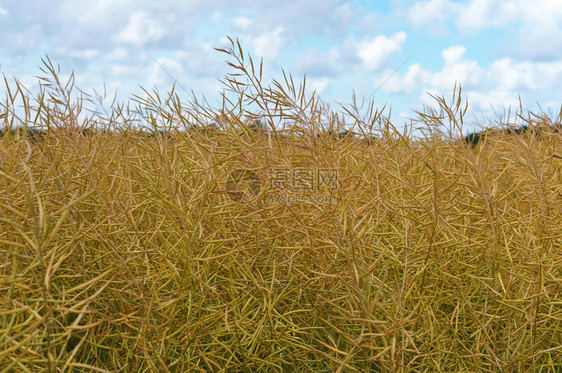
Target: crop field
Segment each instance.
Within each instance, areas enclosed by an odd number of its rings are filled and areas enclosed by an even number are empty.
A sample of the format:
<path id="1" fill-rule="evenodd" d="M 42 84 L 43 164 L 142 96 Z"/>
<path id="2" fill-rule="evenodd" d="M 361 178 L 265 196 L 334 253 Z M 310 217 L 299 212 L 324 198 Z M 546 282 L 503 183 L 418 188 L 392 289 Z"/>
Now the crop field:
<path id="1" fill-rule="evenodd" d="M 396 128 L 372 102 L 332 111 L 286 74 L 284 80 L 262 85 L 261 68 L 235 44 L 225 51 L 234 71 L 222 81 L 229 92 L 220 108 L 211 110 L 198 101 L 182 102 L 178 90 L 164 96 L 156 91 L 104 110 L 85 110 L 97 100 L 75 90 L 72 76 L 63 81 L 57 68 L 46 59 L 40 93 L 32 96 L 20 83 L 7 81 L 0 109 L 0 372 L 562 372 L 562 134 L 558 131 L 561 115 L 554 119 L 542 113 L 519 113 L 517 129 L 508 118 L 487 127 L 497 128 L 463 138 L 463 126 L 467 110 L 458 88 L 450 101 L 435 96 L 436 107 L 418 115 L 414 130 Z"/>

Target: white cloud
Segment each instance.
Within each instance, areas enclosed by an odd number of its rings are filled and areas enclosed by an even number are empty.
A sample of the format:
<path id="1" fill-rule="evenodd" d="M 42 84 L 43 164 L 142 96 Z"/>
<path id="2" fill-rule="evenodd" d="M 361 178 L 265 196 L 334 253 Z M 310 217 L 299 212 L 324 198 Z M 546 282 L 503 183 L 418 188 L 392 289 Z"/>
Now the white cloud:
<path id="1" fill-rule="evenodd" d="M 132 44 L 136 46 L 140 46 L 152 42 L 157 42 L 165 36 L 166 32 L 164 27 L 163 27 L 145 12 L 141 11 L 137 11 L 130 16 L 127 25 L 118 35 L 118 40 L 123 42 Z"/>
<path id="2" fill-rule="evenodd" d="M 129 53 L 127 49 L 123 48 L 116 48 L 111 51 L 110 50 L 106 56 L 107 60 L 123 60 L 129 57 Z"/>
<path id="3" fill-rule="evenodd" d="M 468 100 L 470 107 L 481 112 L 490 111 L 492 107 L 498 109 L 518 106 L 520 96 L 525 104 L 525 99 L 532 105 L 537 99 L 535 92 L 542 90 L 549 92 L 556 92 L 562 79 L 562 61 L 540 62 L 525 61 L 516 62 L 509 58 L 502 58 L 495 61 L 486 68 L 479 66 L 477 62 L 465 59 L 464 55 L 467 50 L 462 46 L 454 46 L 442 51 L 442 55 L 444 63 L 442 69 L 436 72 L 432 72 L 424 69 L 418 64 L 411 65 L 403 76 L 393 76 L 381 89 L 388 94 L 410 94 L 417 90 L 422 103 L 433 106 L 434 100 L 430 95 L 450 97 L 456 83 L 463 87 L 463 96 Z M 384 80 L 383 76 L 374 83 L 378 87 Z"/>
<path id="4" fill-rule="evenodd" d="M 339 57 L 339 52 L 334 48 L 327 52 L 321 50 L 315 47 L 311 47 L 304 51 L 297 59 L 296 68 L 297 73 L 307 74 L 307 76 L 333 76 L 337 74 L 339 70 L 336 62 Z"/>
<path id="5" fill-rule="evenodd" d="M 493 62 L 489 70 L 490 76 L 493 80 L 496 86 L 505 90 L 516 91 L 537 89 L 538 88 L 536 79 L 538 78 L 535 73 L 536 64 L 525 62 L 514 64 L 510 58 L 503 58 Z"/>
<path id="6" fill-rule="evenodd" d="M 9 16 L 9 12 L 5 9 L 1 7 L 0 8 L 0 16 Z"/>
<path id="7" fill-rule="evenodd" d="M 129 77 L 137 73 L 143 73 L 137 69 L 131 67 L 130 65 L 126 64 L 111 64 L 108 69 L 109 75 L 110 77 L 121 78 Z"/>
<path id="8" fill-rule="evenodd" d="M 462 11 L 458 12 L 458 18 L 456 21 L 457 26 L 468 31 L 474 31 L 494 27 L 500 27 L 516 20 L 521 10 L 516 1 L 494 0 L 472 0 L 469 4 L 463 7 Z"/>
<path id="9" fill-rule="evenodd" d="M 435 22 L 442 22 L 457 14 L 459 10 L 459 4 L 448 0 L 428 0 L 430 1 L 417 2 L 408 13 L 408 16 L 410 20 L 415 27 L 419 27 L 434 23 Z"/>
<path id="10" fill-rule="evenodd" d="M 213 44 L 209 43 L 204 43 L 193 41 L 175 53 L 175 58 L 184 68 L 184 69 L 189 76 L 198 77 L 213 78 L 215 79 L 221 75 L 224 66 L 223 59 L 213 47 Z"/>
<path id="11" fill-rule="evenodd" d="M 406 32 L 399 32 L 389 37 L 382 35 L 376 37 L 372 39 L 365 39 L 357 43 L 356 48 L 356 52 L 362 61 L 362 69 L 367 72 L 371 72 L 376 71 L 384 67 L 384 66 L 392 55 L 400 51 L 407 37 Z"/>
<path id="12" fill-rule="evenodd" d="M 455 23 L 460 31 L 467 31 L 471 32 L 511 25 L 515 25 L 519 32 L 520 37 L 534 33 L 544 36 L 548 35 L 560 30 L 560 25 L 562 21 L 562 2 L 558 0 L 536 0 L 532 1 L 524 0 L 472 0 L 467 4 L 457 4 L 457 10 L 453 16 L 456 17 Z M 448 0 L 431 0 L 431 2 L 451 2 Z"/>
<path id="13" fill-rule="evenodd" d="M 151 65 L 149 69 L 148 80 L 148 86 L 154 86 L 161 87 L 170 83 L 174 83 L 174 80 L 178 79 L 184 75 L 183 66 L 179 62 L 174 59 L 166 57 L 161 57 L 157 59 L 157 63 L 155 62 Z"/>
<path id="14" fill-rule="evenodd" d="M 251 46 L 256 58 L 262 58 L 271 60 L 276 58 L 280 48 L 283 44 L 284 40 L 284 27 L 277 27 L 270 30 L 262 26 L 264 32 L 259 32 L 254 35 L 245 35 L 241 40 Z"/>
<path id="15" fill-rule="evenodd" d="M 442 70 L 432 75 L 429 83 L 434 87 L 444 89 L 454 86 L 455 82 L 461 82 L 463 85 L 468 87 L 477 86 L 480 82 L 483 70 L 478 66 L 477 62 L 463 59 L 463 56 L 466 50 L 465 46 L 453 46 L 443 51 L 442 55 L 444 62 L 444 66 Z"/>
<path id="16" fill-rule="evenodd" d="M 442 55 L 443 58 L 446 66 L 449 66 L 454 65 L 458 63 L 462 60 L 462 57 L 466 51 L 466 48 L 463 46 L 454 46 L 447 49 L 443 50 Z"/>
<path id="17" fill-rule="evenodd" d="M 562 57 L 562 1 L 556 0 L 538 0 L 531 2 L 522 2 L 520 6 L 521 10 L 520 18 L 521 20 L 521 26 L 519 31 L 517 47 L 514 54 L 526 58 L 537 60 L 548 60 Z"/>
<path id="18" fill-rule="evenodd" d="M 465 60 L 463 56 L 466 51 L 465 46 L 453 46 L 442 51 L 442 55 L 444 62 L 443 68 L 437 72 L 431 72 L 422 68 L 420 64 L 414 64 L 409 67 L 405 75 L 401 77 L 395 75 L 385 83 L 381 89 L 387 93 L 391 94 L 400 93 L 411 93 L 418 88 L 422 86 L 431 87 L 428 89 L 447 90 L 452 89 L 457 82 L 467 87 L 477 87 L 481 82 L 483 71 L 478 65 L 476 61 Z M 388 69 L 381 77 L 375 81 L 375 85 L 380 86 L 384 81 L 392 72 Z"/>
<path id="19" fill-rule="evenodd" d="M 268 28 L 274 29 L 278 27 L 283 27 L 288 38 L 295 40 L 302 40 L 303 34 L 327 38 L 334 41 L 344 39 L 350 26 L 355 26 L 358 20 L 362 18 L 364 11 L 350 6 L 348 0 L 326 0 L 322 1 L 304 0 L 289 3 L 285 0 L 273 0 L 261 2 L 253 0 L 241 0 L 243 4 L 232 2 L 234 9 L 252 9 L 258 16 L 256 22 L 264 24 Z"/>
<path id="20" fill-rule="evenodd" d="M 545 60 L 562 57 L 562 0 L 471 0 L 463 3 L 450 0 L 427 0 L 416 2 L 407 12 L 407 18 L 412 26 L 417 28 L 424 27 L 426 31 L 440 36 L 445 35 L 449 23 L 453 24 L 461 35 L 467 36 L 494 28 L 497 29 L 509 27 L 510 33 L 507 45 L 498 45 L 497 49 L 507 48 L 510 54 L 524 59 Z"/>
<path id="21" fill-rule="evenodd" d="M 322 95 L 328 88 L 330 84 L 330 79 L 328 78 L 321 78 L 317 79 L 313 78 L 307 78 L 306 81 L 306 87 L 308 92 L 310 93 L 315 90 L 317 96 L 318 95 Z"/>
<path id="22" fill-rule="evenodd" d="M 242 29 L 246 29 L 248 28 L 252 25 L 253 21 L 253 20 L 247 17 L 236 17 L 232 19 L 232 23 L 236 26 Z"/>
<path id="23" fill-rule="evenodd" d="M 519 99 L 521 96 L 517 92 L 499 89 L 497 90 L 470 91 L 463 93 L 468 100 L 469 106 L 472 110 L 480 112 L 490 112 L 492 109 L 494 112 L 501 113 L 505 109 L 509 109 L 512 111 L 518 108 L 520 103 Z"/>
<path id="24" fill-rule="evenodd" d="M 97 49 L 91 48 L 71 50 L 71 49 L 64 47 L 55 49 L 55 55 L 59 57 L 63 57 L 81 59 L 93 59 L 99 55 L 99 50 Z"/>
<path id="25" fill-rule="evenodd" d="M 529 4 L 529 6 L 534 6 L 534 2 L 528 2 L 523 3 L 522 0 L 472 0 L 467 3 L 462 3 L 449 0 L 429 0 L 425 1 L 417 1 L 408 13 L 408 17 L 413 26 L 417 27 L 426 26 L 434 27 L 438 24 L 442 24 L 453 20 L 459 30 L 472 32 L 493 27 L 500 27 L 516 20 L 521 15 L 522 9 L 521 4 Z"/>
<path id="26" fill-rule="evenodd" d="M 559 86 L 559 82 L 562 81 L 562 61 L 540 62 L 522 61 L 524 62 L 514 62 L 508 58 L 503 58 L 496 61 L 490 66 L 489 73 L 489 79 L 492 79 L 496 86 L 500 87 L 505 90 L 516 91 L 530 91 L 544 89 L 552 89 L 556 90 Z"/>
<path id="27" fill-rule="evenodd" d="M 375 87 L 381 87 L 382 90 L 388 94 L 409 94 L 420 87 L 421 84 L 430 80 L 431 76 L 430 72 L 423 69 L 421 65 L 416 63 L 410 66 L 402 78 L 397 75 L 391 75 L 394 73 L 388 68 L 375 82 Z"/>

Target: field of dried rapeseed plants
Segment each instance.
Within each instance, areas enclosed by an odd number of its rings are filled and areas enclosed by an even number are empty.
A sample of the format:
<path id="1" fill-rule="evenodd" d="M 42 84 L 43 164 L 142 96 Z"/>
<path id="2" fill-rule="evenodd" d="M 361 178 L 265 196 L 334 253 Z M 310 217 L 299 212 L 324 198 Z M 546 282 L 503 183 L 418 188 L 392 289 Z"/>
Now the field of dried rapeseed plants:
<path id="1" fill-rule="evenodd" d="M 466 109 L 456 89 L 452 102 L 436 97 L 437 108 L 417 115 L 421 136 L 398 130 L 371 104 L 362 116 L 358 106 L 343 109 L 349 124 L 344 129 L 340 118 L 285 75 L 285 80 L 262 87 L 260 71 L 234 42 L 227 52 L 234 72 L 222 81 L 229 90 L 222 108 L 211 110 L 198 101 L 183 103 L 175 92 L 163 98 L 156 92 L 146 92 L 146 97 L 134 97 L 131 105 L 115 104 L 106 110 L 86 111 L 97 98 L 73 91 L 73 80 L 60 81 L 57 69 L 46 59 L 40 94 L 32 97 L 19 83 L 9 84 L 2 105 L 0 155 L 0 372 L 449 372 L 453 371 L 562 372 L 562 137 L 548 116 L 518 113 L 531 131 L 489 131 L 464 142 L 460 134 Z"/>

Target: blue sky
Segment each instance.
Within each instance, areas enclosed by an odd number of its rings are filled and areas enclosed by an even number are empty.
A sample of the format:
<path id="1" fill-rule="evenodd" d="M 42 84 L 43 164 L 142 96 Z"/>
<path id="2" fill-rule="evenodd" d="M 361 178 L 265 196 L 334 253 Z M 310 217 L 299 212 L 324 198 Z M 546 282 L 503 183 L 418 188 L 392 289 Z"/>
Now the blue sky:
<path id="1" fill-rule="evenodd" d="M 462 84 L 464 97 L 468 100 L 470 117 L 486 125 L 506 109 L 519 107 L 519 97 L 526 108 L 535 111 L 540 107 L 554 116 L 560 111 L 562 86 L 562 1 L 558 0 L 436 0 L 342 1 L 336 0 L 287 2 L 278 0 L 260 1 L 189 0 L 181 1 L 108 0 L 83 2 L 68 0 L 49 2 L 34 0 L 24 1 L 0 1 L 0 71 L 8 78 L 15 77 L 31 90 L 36 89 L 41 59 L 46 55 L 61 66 L 62 75 L 75 71 L 77 86 L 86 92 L 102 89 L 104 82 L 109 92 L 116 92 L 121 100 L 142 92 L 139 86 L 149 89 L 156 87 L 162 92 L 168 91 L 174 82 L 159 65 L 163 66 L 186 89 L 206 98 L 212 104 L 218 102 L 223 86 L 217 81 L 230 71 L 224 62 L 226 56 L 213 49 L 227 46 L 226 36 L 239 39 L 244 49 L 256 58 L 264 57 L 265 83 L 272 78 L 279 79 L 282 68 L 299 81 L 306 74 L 309 87 L 314 88 L 321 99 L 336 109 L 339 103 L 348 104 L 354 91 L 359 99 L 374 96 L 376 106 L 391 106 L 395 123 L 406 121 L 425 105 L 434 105 L 429 93 L 451 97 L 455 81 Z M 378 87 L 403 63 L 402 67 L 377 91 Z M 5 88 L 1 86 L 0 93 L 4 97 Z"/>

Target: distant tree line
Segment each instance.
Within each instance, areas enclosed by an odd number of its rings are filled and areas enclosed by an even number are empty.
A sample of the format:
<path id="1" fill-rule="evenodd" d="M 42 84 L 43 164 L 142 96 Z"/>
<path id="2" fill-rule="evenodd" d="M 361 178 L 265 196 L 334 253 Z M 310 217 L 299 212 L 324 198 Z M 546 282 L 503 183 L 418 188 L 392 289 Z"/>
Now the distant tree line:
<path id="1" fill-rule="evenodd" d="M 532 125 L 524 125 L 513 128 L 493 128 L 471 133 L 464 137 L 464 142 L 472 147 L 476 147 L 478 144 L 483 142 L 488 136 L 495 135 L 525 135 L 538 136 L 547 132 L 559 133 L 562 128 L 562 124 L 558 123 L 551 125 L 546 124 Z"/>
<path id="2" fill-rule="evenodd" d="M 479 144 L 483 143 L 487 137 L 501 135 L 523 135 L 538 136 L 544 133 L 559 133 L 562 129 L 562 124 L 556 123 L 552 125 L 543 124 L 537 125 L 523 125 L 518 127 L 502 128 L 492 128 L 471 133 L 464 137 L 463 141 L 472 147 L 476 147 Z M 0 138 L 7 137 L 25 137 L 34 142 L 40 141 L 44 140 L 50 131 L 56 131 L 56 129 L 52 129 L 40 127 L 23 127 L 7 128 L 0 128 Z M 336 141 L 359 139 L 367 143 L 372 143 L 378 139 L 373 135 L 361 135 L 348 130 L 337 131 L 332 129 L 316 132 L 316 137 L 329 139 Z M 244 125 L 239 131 L 239 135 L 243 136 L 248 135 L 266 135 L 271 132 L 264 121 L 260 119 L 253 119 L 248 125 Z M 139 136 L 148 137 L 172 138 L 174 133 L 160 129 L 154 129 L 140 128 L 131 132 Z M 187 131 L 207 134 L 221 130 L 217 123 L 214 122 L 206 126 L 194 126 Z M 109 130 L 99 130 L 91 128 L 79 128 L 72 132 L 79 136 L 87 136 L 97 132 L 115 135 L 120 133 Z M 176 134 L 180 134 L 185 131 L 177 131 Z M 63 132 L 68 129 L 62 128 Z M 274 134 L 278 136 L 279 132 Z"/>

